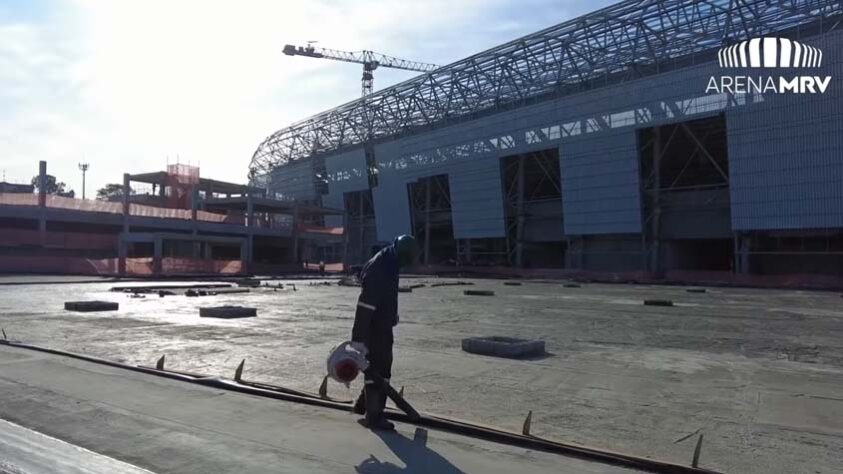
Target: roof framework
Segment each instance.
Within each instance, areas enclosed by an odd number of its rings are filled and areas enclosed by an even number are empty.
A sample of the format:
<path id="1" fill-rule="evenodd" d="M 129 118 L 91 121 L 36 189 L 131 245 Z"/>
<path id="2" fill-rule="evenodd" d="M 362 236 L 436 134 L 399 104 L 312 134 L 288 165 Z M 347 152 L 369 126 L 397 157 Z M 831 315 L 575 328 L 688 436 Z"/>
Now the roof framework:
<path id="1" fill-rule="evenodd" d="M 842 9 L 840 0 L 628 0 L 507 43 L 300 121 L 269 136 L 254 153 L 250 166 L 250 177 L 265 175 L 275 167 L 295 160 L 463 119 L 517 105 L 543 96 L 566 94 L 599 86 L 604 78 L 623 81 L 659 72 L 660 65 L 680 57 L 690 57 L 747 38 L 791 30 L 826 19 L 837 21 Z"/>

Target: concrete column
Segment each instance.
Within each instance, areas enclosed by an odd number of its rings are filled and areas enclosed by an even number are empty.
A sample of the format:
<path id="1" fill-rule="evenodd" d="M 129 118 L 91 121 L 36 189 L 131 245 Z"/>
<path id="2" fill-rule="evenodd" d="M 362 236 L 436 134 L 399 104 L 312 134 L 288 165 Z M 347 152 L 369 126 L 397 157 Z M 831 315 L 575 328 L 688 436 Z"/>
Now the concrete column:
<path id="1" fill-rule="evenodd" d="M 254 218 L 254 206 L 253 197 L 250 192 L 247 196 L 247 236 L 245 252 L 246 256 L 244 267 L 244 271 L 248 272 L 250 266 L 253 261 L 254 243 L 254 227 L 255 223 Z"/>
<path id="2" fill-rule="evenodd" d="M 588 247 L 587 238 L 583 235 L 579 240 L 579 251 L 578 264 L 578 268 L 585 270 L 585 258 L 587 253 Z"/>
<path id="3" fill-rule="evenodd" d="M 129 219 L 130 205 L 129 201 L 130 187 L 130 174 L 123 174 L 123 186 L 122 201 L 123 207 L 122 211 L 123 219 L 123 232 L 128 234 L 129 230 Z"/>
<path id="4" fill-rule="evenodd" d="M 203 248 L 203 259 L 208 260 L 212 259 L 213 254 L 212 253 L 213 245 L 209 242 L 205 242 Z"/>
<path id="5" fill-rule="evenodd" d="M 344 212 L 342 216 L 343 216 L 343 253 L 342 257 L 343 261 L 343 268 L 347 269 L 349 265 L 348 258 L 348 254 L 349 234 L 348 230 L 349 220 L 348 212 Z"/>
<path id="6" fill-rule="evenodd" d="M 661 213 L 660 190 L 661 185 L 660 172 L 660 162 L 662 153 L 661 146 L 661 129 L 657 125 L 654 129 L 653 165 L 654 185 L 652 195 L 652 208 L 651 233 L 652 243 L 650 257 L 650 271 L 657 274 L 661 272 L 661 264 L 660 259 L 661 255 L 660 240 L 660 217 Z"/>
<path id="7" fill-rule="evenodd" d="M 156 274 L 160 274 L 162 271 L 163 244 L 163 237 L 156 237 L 154 241 L 153 264 L 153 272 Z"/>
<path id="8" fill-rule="evenodd" d="M 466 263 L 470 264 L 472 260 L 471 247 L 471 239 L 465 239 L 465 251 Z"/>
<path id="9" fill-rule="evenodd" d="M 430 242 L 430 215 L 431 193 L 431 184 L 432 178 L 426 178 L 425 199 L 425 234 L 423 254 L 423 262 L 426 266 L 429 264 Z"/>
<path id="10" fill-rule="evenodd" d="M 359 191 L 358 210 L 358 216 L 359 238 L 359 249 L 360 263 L 367 261 L 367 253 L 365 250 L 365 244 L 364 240 L 365 236 L 365 221 L 363 212 L 364 206 L 364 193 Z"/>
<path id="11" fill-rule="evenodd" d="M 199 190 L 197 185 L 192 185 L 191 188 L 190 200 L 191 208 L 191 219 L 193 224 L 194 230 L 196 226 L 198 205 L 199 197 Z"/>
<path id="12" fill-rule="evenodd" d="M 518 160 L 517 177 L 516 223 L 516 254 L 515 263 L 518 268 L 523 267 L 523 247 L 524 225 L 525 216 L 524 215 L 524 188 L 525 184 L 524 171 L 524 167 L 525 155 L 520 155 Z"/>
<path id="13" fill-rule="evenodd" d="M 190 194 L 191 214 L 191 220 L 192 234 L 195 239 L 198 235 L 197 222 L 199 203 L 199 190 L 198 185 L 195 184 L 191 186 Z M 201 251 L 201 243 L 194 241 L 192 243 L 192 257 L 198 259 Z"/>
<path id="14" fill-rule="evenodd" d="M 250 193 L 247 197 L 247 220 L 246 225 L 250 228 L 254 226 L 254 207 L 253 198 Z"/>
<path id="15" fill-rule="evenodd" d="M 751 236 L 746 236 L 736 235 L 736 239 L 737 253 L 735 257 L 736 259 L 736 273 L 746 274 L 750 273 L 750 262 L 751 240 Z"/>
<path id="16" fill-rule="evenodd" d="M 246 244 L 246 255 L 247 259 L 246 262 L 245 271 L 249 271 L 253 262 L 254 255 L 254 237 L 251 233 L 247 235 Z"/>
<path id="17" fill-rule="evenodd" d="M 39 163 L 38 194 L 38 204 L 40 208 L 39 213 L 39 238 L 41 246 L 46 246 L 46 189 L 47 161 L 40 161 Z"/>
<path id="18" fill-rule="evenodd" d="M 573 269 L 578 269 L 582 270 L 584 266 L 585 240 L 583 236 L 576 236 L 568 239 L 568 246 L 566 252 L 566 266 Z"/>
<path id="19" fill-rule="evenodd" d="M 574 269 L 582 269 L 581 252 L 582 252 L 581 237 L 575 237 L 570 240 L 569 251 L 570 267 Z"/>
<path id="20" fill-rule="evenodd" d="M 38 205 L 42 208 L 46 206 L 46 191 L 45 187 L 46 183 L 47 167 L 47 161 L 39 161 L 39 167 L 38 188 L 39 196 Z"/>
<path id="21" fill-rule="evenodd" d="M 126 274 L 126 266 L 127 248 L 128 244 L 123 240 L 123 233 L 118 238 L 118 272 L 121 276 Z"/>
<path id="22" fill-rule="evenodd" d="M 299 215 L 298 202 L 294 206 L 291 233 L 292 231 L 292 254 L 291 261 L 296 264 L 300 263 L 299 262 L 299 238 L 298 225 Z M 344 233 L 346 232 L 344 227 Z M 345 220 L 344 223 L 345 226 Z"/>

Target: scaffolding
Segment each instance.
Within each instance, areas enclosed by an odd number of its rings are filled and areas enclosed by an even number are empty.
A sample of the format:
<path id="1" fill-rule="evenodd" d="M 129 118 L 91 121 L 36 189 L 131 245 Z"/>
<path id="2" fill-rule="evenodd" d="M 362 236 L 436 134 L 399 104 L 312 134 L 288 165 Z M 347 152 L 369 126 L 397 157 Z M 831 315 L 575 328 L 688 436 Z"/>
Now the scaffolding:
<path id="1" fill-rule="evenodd" d="M 172 164 L 167 166 L 167 195 L 169 207 L 181 209 L 191 209 L 190 201 L 193 187 L 199 184 L 200 176 L 199 167 L 182 164 Z"/>

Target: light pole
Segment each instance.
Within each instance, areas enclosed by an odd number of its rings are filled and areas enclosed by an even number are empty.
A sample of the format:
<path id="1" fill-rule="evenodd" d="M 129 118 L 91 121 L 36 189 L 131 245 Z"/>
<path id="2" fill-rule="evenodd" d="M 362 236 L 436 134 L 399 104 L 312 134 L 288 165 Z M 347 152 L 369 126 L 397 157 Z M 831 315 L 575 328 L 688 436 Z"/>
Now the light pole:
<path id="1" fill-rule="evenodd" d="M 79 168 L 82 172 L 82 199 L 85 200 L 86 177 L 86 173 L 89 168 L 89 163 L 79 163 L 78 166 Z"/>

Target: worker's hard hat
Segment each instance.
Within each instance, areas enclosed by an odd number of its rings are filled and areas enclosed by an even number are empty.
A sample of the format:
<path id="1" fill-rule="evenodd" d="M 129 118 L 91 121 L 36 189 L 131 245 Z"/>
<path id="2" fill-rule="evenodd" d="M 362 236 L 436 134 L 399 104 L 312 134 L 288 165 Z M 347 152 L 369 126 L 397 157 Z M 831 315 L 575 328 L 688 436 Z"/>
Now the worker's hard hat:
<path id="1" fill-rule="evenodd" d="M 348 385 L 354 380 L 361 371 L 365 371 L 368 367 L 368 362 L 366 359 L 366 351 L 365 346 L 347 341 L 333 349 L 327 360 L 327 367 L 328 375 L 337 382 Z"/>
<path id="2" fill-rule="evenodd" d="M 410 235 L 401 235 L 396 237 L 393 243 L 399 260 L 399 265 L 403 267 L 414 264 L 419 252 L 418 245 L 415 238 Z"/>

